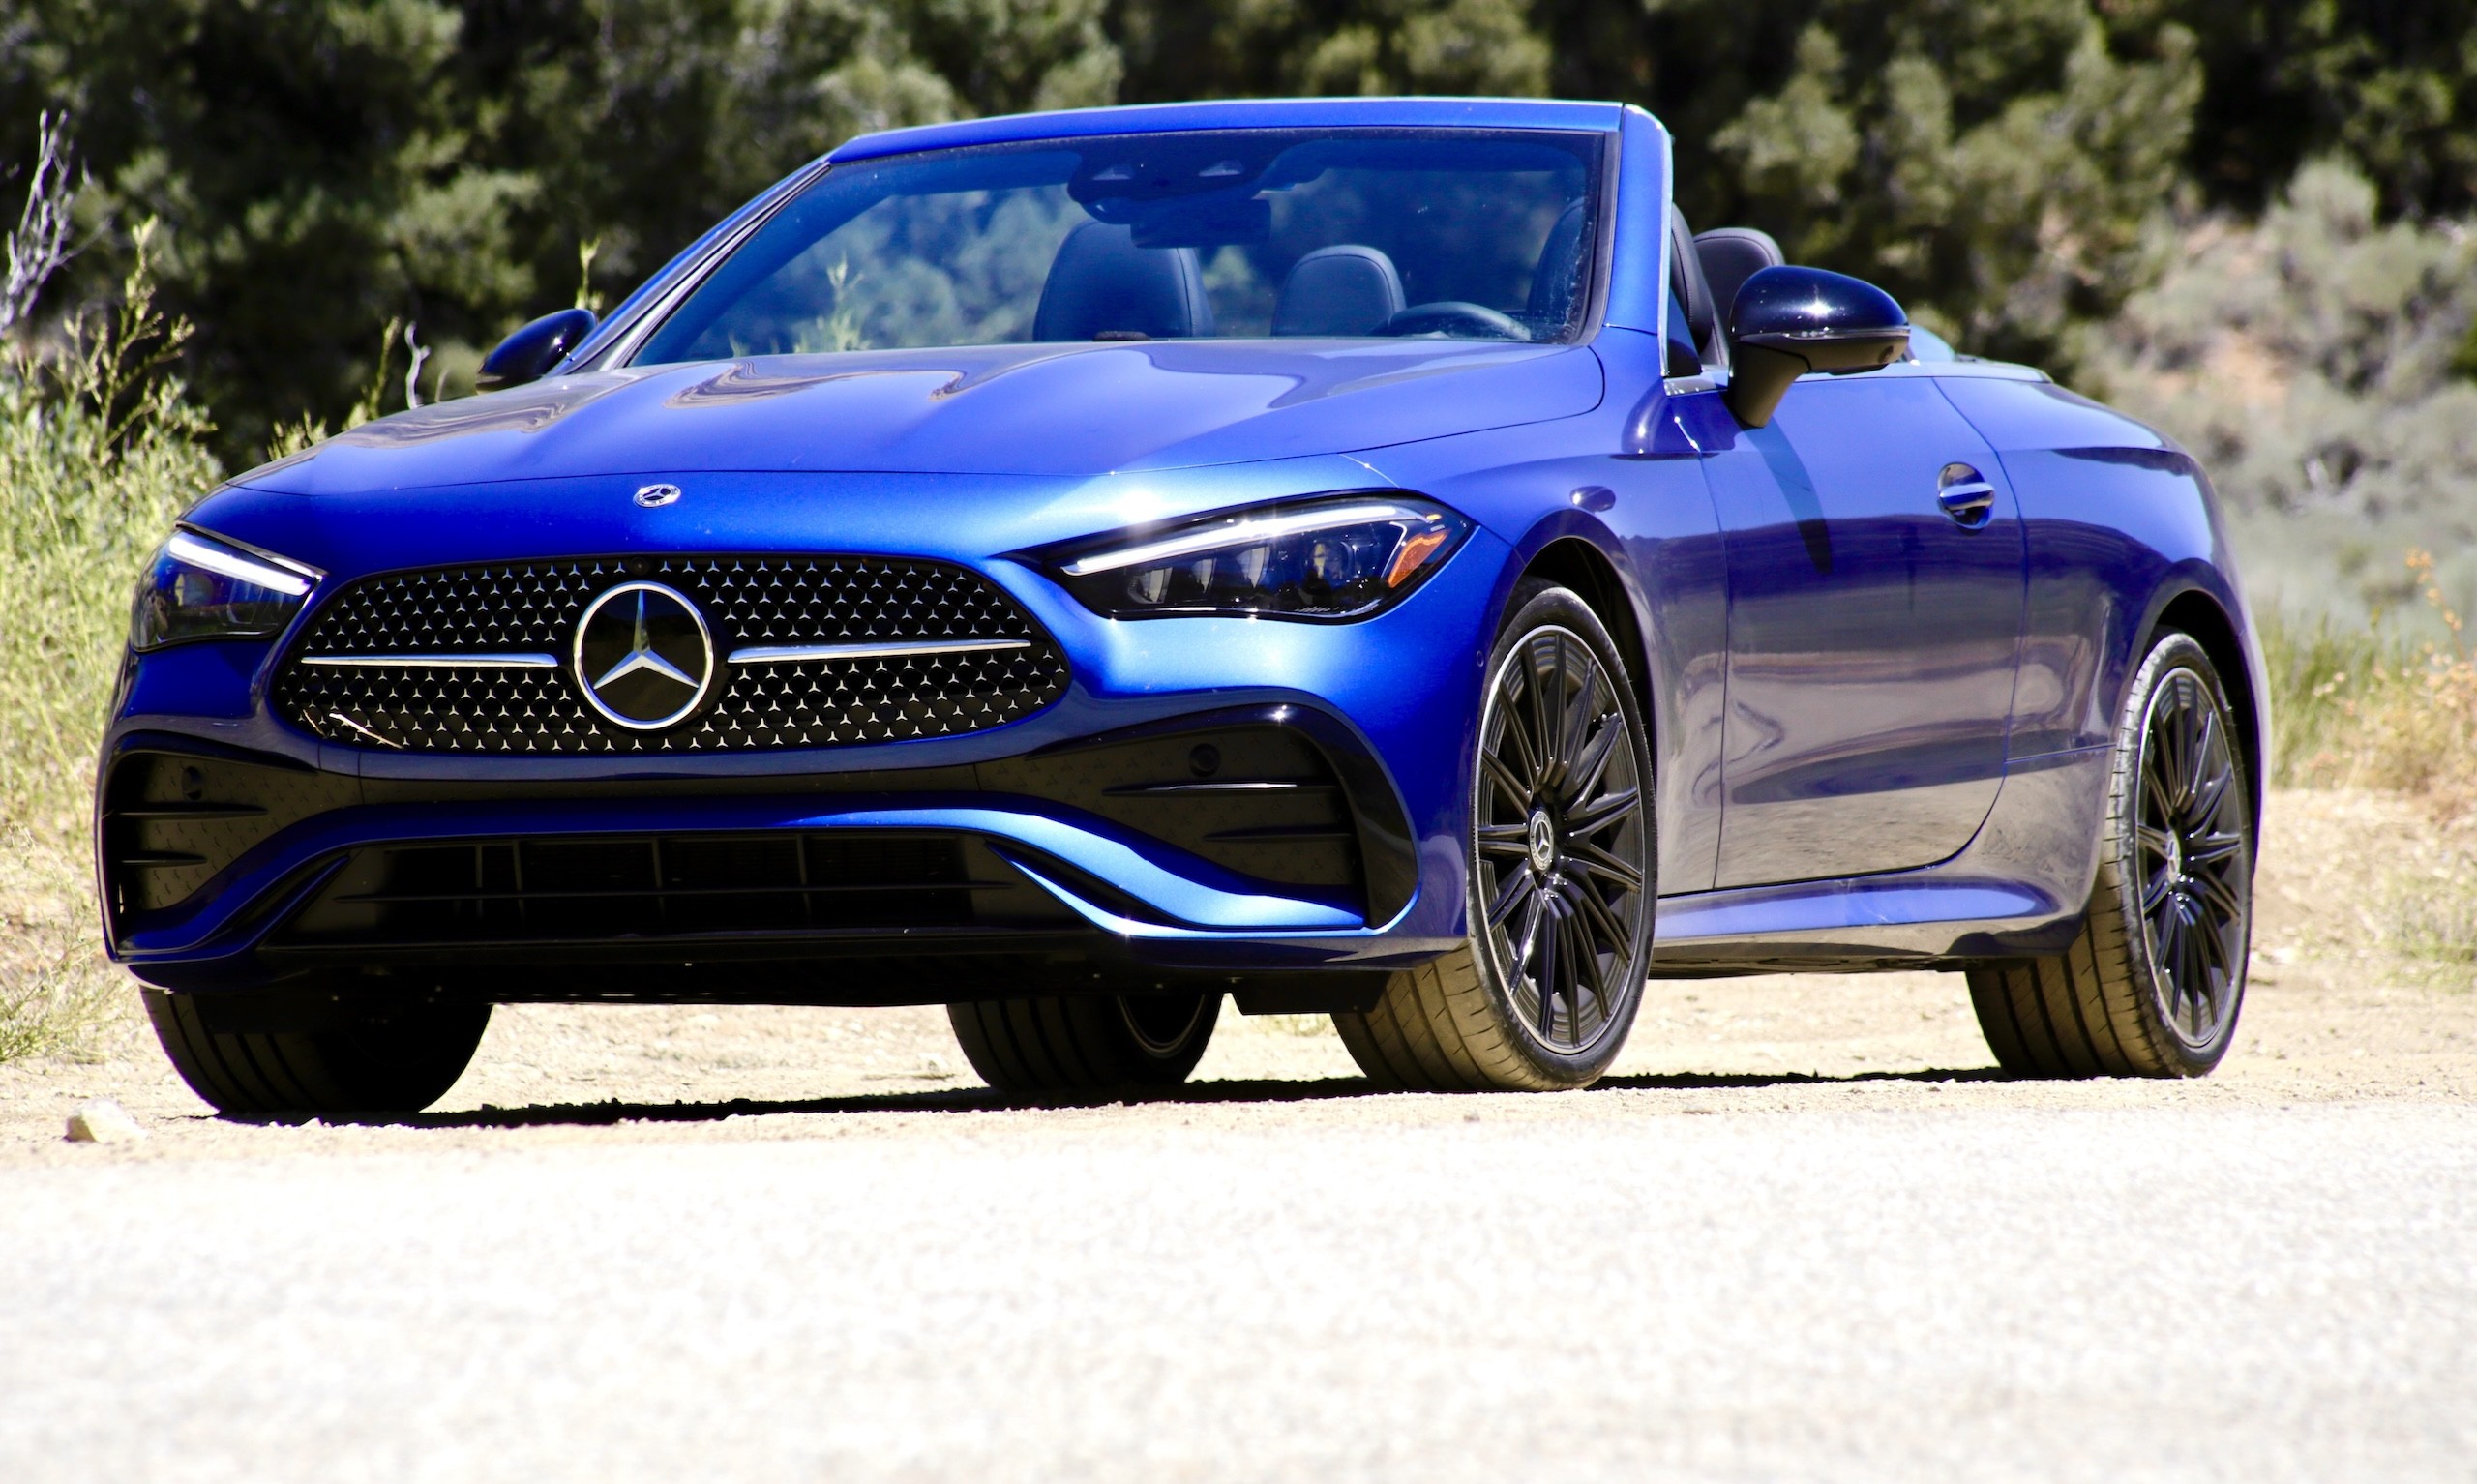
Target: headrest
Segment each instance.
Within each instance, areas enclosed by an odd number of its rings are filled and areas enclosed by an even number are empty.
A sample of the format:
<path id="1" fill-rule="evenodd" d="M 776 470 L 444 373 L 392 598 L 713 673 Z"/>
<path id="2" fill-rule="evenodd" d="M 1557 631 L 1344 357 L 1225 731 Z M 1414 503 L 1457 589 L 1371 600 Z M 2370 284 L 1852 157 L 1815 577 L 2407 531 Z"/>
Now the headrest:
<path id="1" fill-rule="evenodd" d="M 1763 268 L 1784 265 L 1785 257 L 1776 241 L 1769 233 L 1750 227 L 1721 227 L 1702 233 L 1693 238 L 1696 253 L 1716 304 L 1721 324 L 1725 327 L 1737 294 L 1745 281 Z"/>
<path id="2" fill-rule="evenodd" d="M 1549 334 L 1567 320 L 1580 278 L 1584 203 L 1578 199 L 1564 210 L 1546 236 L 1529 293 L 1527 315 L 1537 334 Z"/>
<path id="3" fill-rule="evenodd" d="M 1213 322 L 1196 255 L 1189 248 L 1147 249 L 1134 246 L 1130 227 L 1087 221 L 1068 234 L 1057 252 L 1036 311 L 1032 339 L 1039 341 L 1090 341 L 1105 332 L 1138 333 L 1157 340 L 1212 334 Z"/>
<path id="4" fill-rule="evenodd" d="M 1362 337 L 1373 332 L 1405 307 L 1405 296 L 1397 269 L 1387 253 L 1366 246 L 1345 244 L 1323 248 L 1305 254 L 1292 267 L 1280 290 L 1271 325 L 1273 336 Z"/>

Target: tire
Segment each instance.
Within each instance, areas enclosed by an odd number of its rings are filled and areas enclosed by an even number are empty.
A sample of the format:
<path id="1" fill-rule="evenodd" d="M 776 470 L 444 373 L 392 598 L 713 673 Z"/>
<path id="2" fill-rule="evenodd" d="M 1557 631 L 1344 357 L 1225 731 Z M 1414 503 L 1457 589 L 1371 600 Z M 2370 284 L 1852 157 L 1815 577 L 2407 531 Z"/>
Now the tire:
<path id="1" fill-rule="evenodd" d="M 360 1003 L 321 995 L 304 999 L 303 1010 L 316 1015 L 315 1029 L 230 1029 L 218 1024 L 215 1006 L 201 1004 L 202 997 L 144 987 L 144 1003 L 160 1043 L 185 1083 L 200 1097 L 224 1114 L 261 1114 L 419 1112 L 444 1095 L 464 1072 L 488 1026 L 490 1004 L 391 997 Z"/>
<path id="2" fill-rule="evenodd" d="M 1375 1009 L 1332 1017 L 1342 1039 L 1362 1071 L 1382 1087 L 1406 1090 L 1547 1090 L 1585 1086 L 1599 1077 L 1619 1053 L 1639 1007 L 1653 945 L 1656 851 L 1649 742 L 1624 661 L 1602 624 L 1579 596 L 1567 589 L 1526 583 L 1487 660 L 1481 723 L 1474 751 L 1468 876 L 1472 929 L 1463 946 L 1421 967 L 1392 975 Z"/>
<path id="3" fill-rule="evenodd" d="M 1172 1087 L 1185 1082 L 1209 1044 L 1223 996 L 1218 994 L 1171 994 L 1056 996 L 948 1005 L 949 1020 L 965 1056 L 988 1085 L 1004 1092 L 1033 1095 Z"/>
<path id="4" fill-rule="evenodd" d="M 2096 879 L 2078 939 L 2060 956 L 1970 969 L 1967 980 L 1980 1024 L 2002 1068 L 2017 1077 L 2052 1079 L 2103 1076 L 2194 1077 L 2211 1073 L 2229 1049 L 2242 1006 L 2249 948 L 2255 824 L 2243 758 L 2221 680 L 2203 648 L 2186 634 L 2168 633 L 2155 644 L 2136 672 L 2116 735 Z"/>

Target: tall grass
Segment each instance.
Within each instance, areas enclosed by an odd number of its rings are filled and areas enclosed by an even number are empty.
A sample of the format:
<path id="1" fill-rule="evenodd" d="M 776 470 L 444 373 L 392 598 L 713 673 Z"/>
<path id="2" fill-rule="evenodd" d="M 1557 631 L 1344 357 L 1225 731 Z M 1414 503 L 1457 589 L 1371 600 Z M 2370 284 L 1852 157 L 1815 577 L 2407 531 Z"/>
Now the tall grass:
<path id="1" fill-rule="evenodd" d="M 2463 623 L 2432 580 L 2432 561 L 2425 552 L 2410 551 L 2405 564 L 2445 638 L 2417 641 L 2392 626 L 2347 626 L 2323 615 L 2309 625 L 2271 619 L 2260 627 L 2271 686 L 2278 782 L 2299 787 L 2358 787 L 2400 791 L 2424 799 L 2447 820 L 2477 808 L 2477 662 L 2463 635 Z"/>
<path id="2" fill-rule="evenodd" d="M 164 369 L 187 332 L 155 312 L 145 232 L 140 231 L 138 258 L 114 309 L 70 319 L 45 341 L 0 346 L 0 1059 L 77 1047 L 116 1001 L 123 982 L 102 960 L 86 827 L 96 750 L 122 654 L 134 580 L 178 511 L 212 488 L 221 470 L 199 441 L 209 423 Z"/>
<path id="3" fill-rule="evenodd" d="M 2477 657 L 2467 645 L 2461 617 L 2449 608 L 2433 580 L 2432 559 L 2412 550 L 2406 565 L 2446 638 L 2416 642 L 2392 630 L 2338 626 L 2325 616 L 2311 626 L 2270 621 L 2261 629 L 2272 689 L 2279 781 L 2294 787 L 2354 787 L 2394 791 L 2421 800 L 2443 829 L 2439 861 L 2419 868 L 2394 867 L 2390 877 L 2366 882 L 2380 907 L 2387 945 L 2431 967 L 2460 989 L 2477 984 L 2477 840 L 2470 827 L 2477 813 Z"/>

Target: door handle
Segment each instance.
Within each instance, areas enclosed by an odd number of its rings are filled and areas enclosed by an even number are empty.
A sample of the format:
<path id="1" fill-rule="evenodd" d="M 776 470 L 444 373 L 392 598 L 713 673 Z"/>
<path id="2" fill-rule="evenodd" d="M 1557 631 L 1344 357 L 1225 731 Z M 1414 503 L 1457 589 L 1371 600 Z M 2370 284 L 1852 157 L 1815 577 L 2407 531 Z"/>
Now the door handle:
<path id="1" fill-rule="evenodd" d="M 1955 462 L 1945 465 L 1940 474 L 1937 499 L 1941 509 L 1960 526 L 1974 529 L 1986 523 L 1991 516 L 1997 490 L 1977 470 L 1968 464 Z"/>

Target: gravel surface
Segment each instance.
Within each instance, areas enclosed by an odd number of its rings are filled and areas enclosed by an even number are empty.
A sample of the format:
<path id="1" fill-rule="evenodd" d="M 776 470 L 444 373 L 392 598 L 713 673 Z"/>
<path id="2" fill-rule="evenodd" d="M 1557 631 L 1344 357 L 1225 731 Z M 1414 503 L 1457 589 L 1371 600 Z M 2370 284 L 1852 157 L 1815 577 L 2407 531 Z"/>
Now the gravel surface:
<path id="1" fill-rule="evenodd" d="M 1618 1075 L 1588 1093 L 1542 1097 L 1374 1096 L 1321 1021 L 1225 1017 L 1197 1084 L 1180 1098 L 1134 1105 L 1016 1106 L 977 1088 L 936 1011 L 532 1007 L 499 1012 L 473 1070 L 435 1113 L 381 1125 L 247 1124 L 209 1119 L 132 1025 L 91 1059 L 0 1066 L 0 1479 L 1271 1478 L 2087 1478 L 2477 1479 L 2477 998 L 2465 970 L 2404 962 L 2375 944 L 2355 862 L 2400 835 L 2399 806 L 2358 795 L 2276 797 L 2254 983 L 2236 1053 L 2204 1083 L 2010 1083 L 1994 1077 L 1956 976 L 1919 974 L 1656 984 Z M 94 1097 L 117 1100 L 150 1137 L 105 1144 L 66 1142 L 67 1117 Z"/>

